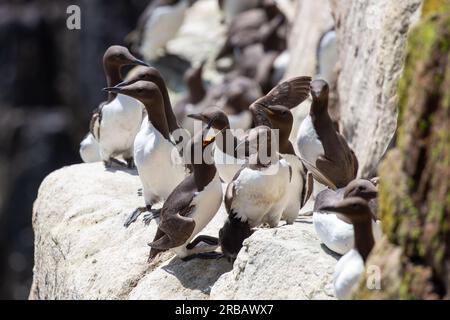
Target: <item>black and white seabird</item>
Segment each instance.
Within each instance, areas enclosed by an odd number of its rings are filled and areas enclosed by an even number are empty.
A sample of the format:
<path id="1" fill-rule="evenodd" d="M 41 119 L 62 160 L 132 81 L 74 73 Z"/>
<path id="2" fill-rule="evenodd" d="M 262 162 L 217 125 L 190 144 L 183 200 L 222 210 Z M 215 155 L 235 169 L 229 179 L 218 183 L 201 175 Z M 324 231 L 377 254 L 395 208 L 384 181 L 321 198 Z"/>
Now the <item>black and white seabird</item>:
<path id="1" fill-rule="evenodd" d="M 335 267 L 334 278 L 334 286 L 337 299 L 349 299 L 358 286 L 362 276 L 365 271 L 365 263 L 374 246 L 375 242 L 374 236 L 372 232 L 372 225 L 373 215 L 366 200 L 358 197 L 350 197 L 332 205 L 326 206 L 322 209 L 326 211 L 342 215 L 352 223 L 354 228 L 354 247 L 338 261 Z"/>
<path id="2" fill-rule="evenodd" d="M 228 218 L 219 233 L 219 238 L 223 254 L 231 259 L 236 258 L 244 240 L 252 233 L 251 229 L 266 223 L 271 227 L 277 227 L 288 201 L 288 192 L 292 171 L 287 161 L 278 155 L 276 143 L 272 144 L 275 138 L 271 129 L 265 126 L 261 126 L 251 129 L 247 141 L 251 148 L 256 148 L 255 152 L 251 151 L 248 164 L 244 165 L 227 188 L 225 196 L 225 206 L 228 214 Z"/>
<path id="3" fill-rule="evenodd" d="M 142 103 L 135 99 L 127 96 L 110 92 L 108 95 L 108 100 L 104 103 L 100 104 L 99 108 L 93 114 L 91 122 L 91 132 L 99 144 L 101 157 L 107 167 L 114 162 L 122 163 L 114 157 L 122 156 L 129 166 L 133 166 L 133 147 L 134 139 L 141 125 L 142 121 L 143 108 Z M 123 81 L 121 72 L 122 67 L 129 65 L 146 65 L 146 63 L 134 57 L 127 48 L 120 46 L 110 46 L 104 54 L 103 63 L 108 87 L 115 86 Z"/>
<path id="4" fill-rule="evenodd" d="M 311 173 L 306 170 L 300 158 L 296 155 L 293 147 L 289 139 L 291 133 L 293 122 L 293 115 L 289 109 L 281 105 L 277 105 L 269 106 L 261 103 L 252 106 L 252 110 L 256 115 L 254 116 L 258 119 L 261 117 L 266 119 L 271 128 L 278 130 L 279 151 L 282 156 L 289 164 L 292 169 L 292 177 L 289 186 L 289 200 L 287 205 L 283 212 L 282 220 L 285 220 L 287 224 L 293 224 L 297 218 L 301 208 L 305 205 L 312 193 L 313 185 L 313 177 Z"/>
<path id="5" fill-rule="evenodd" d="M 325 185 L 330 184 L 322 179 L 314 172 L 318 170 L 336 187 L 341 188 L 347 186 L 350 182 L 356 178 L 358 170 L 358 161 L 354 153 L 347 143 L 345 139 L 340 133 L 335 130 L 331 119 L 328 113 L 328 108 L 329 86 L 324 80 L 316 80 L 311 83 L 311 93 L 313 100 L 311 107 L 310 114 L 305 118 L 300 127 L 297 140 L 298 149 L 301 157 L 308 169 L 313 172 L 314 178 L 319 182 Z"/>
<path id="6" fill-rule="evenodd" d="M 214 217 L 219 209 L 223 198 L 222 185 L 212 158 L 212 144 L 216 138 L 206 139 L 207 129 L 193 137 L 190 146 L 190 157 L 193 168 L 193 172 L 182 181 L 173 191 L 165 202 L 161 212 L 161 220 L 153 242 L 149 244 L 151 248 L 149 261 L 162 251 L 171 250 L 181 259 L 188 259 L 193 257 L 204 258 L 210 258 L 212 253 L 218 246 L 218 239 L 206 236 L 200 236 L 194 240 L 195 236 L 200 233 Z M 211 245 L 207 247 L 195 247 L 200 241 Z M 213 252 L 212 257 L 218 257 Z M 201 155 L 196 158 L 196 154 Z"/>
<path id="7" fill-rule="evenodd" d="M 316 196 L 316 200 L 314 205 L 313 222 L 315 230 L 320 240 L 331 250 L 341 255 L 343 255 L 353 248 L 354 244 L 354 228 L 350 221 L 343 216 L 332 212 L 326 212 L 323 208 L 327 206 L 334 205 L 347 198 L 354 197 L 362 198 L 368 202 L 372 212 L 376 215 L 376 207 L 377 187 L 371 181 L 363 179 L 356 179 L 348 184 L 345 188 L 341 188 L 336 190 L 327 189 L 322 191 Z M 372 219 L 372 231 L 376 240 L 380 239 L 382 235 L 381 222 L 374 216 Z"/>
<path id="8" fill-rule="evenodd" d="M 186 176 L 188 172 L 178 151 L 171 138 L 166 118 L 163 95 L 158 87 L 155 83 L 147 81 L 139 81 L 132 84 L 118 87 L 106 88 L 105 90 L 132 97 L 142 102 L 147 110 L 148 120 L 144 121 L 140 130 L 136 136 L 134 143 L 134 155 L 137 168 L 142 185 L 146 208 L 137 208 L 126 221 L 125 226 L 127 227 L 136 220 L 141 213 L 147 211 L 151 212 L 145 217 L 146 223 L 158 215 L 158 211 L 152 212 L 152 206 L 156 203 L 167 198 L 173 190 Z"/>

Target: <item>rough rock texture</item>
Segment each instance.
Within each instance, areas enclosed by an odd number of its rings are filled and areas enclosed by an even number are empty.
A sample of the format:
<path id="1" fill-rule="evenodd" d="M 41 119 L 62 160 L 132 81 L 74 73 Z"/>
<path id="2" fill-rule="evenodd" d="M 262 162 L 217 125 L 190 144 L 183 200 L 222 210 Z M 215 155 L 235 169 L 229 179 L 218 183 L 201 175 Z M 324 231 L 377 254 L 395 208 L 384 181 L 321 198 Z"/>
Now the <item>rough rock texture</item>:
<path id="1" fill-rule="evenodd" d="M 233 271 L 223 275 L 216 283 L 213 288 L 211 294 L 211 299 L 303 299 L 334 299 L 334 288 L 332 284 L 334 268 L 336 257 L 325 253 L 330 251 L 321 246 L 310 221 L 276 229 L 260 230 L 245 242 L 244 246 L 235 262 Z"/>
<path id="2" fill-rule="evenodd" d="M 257 299 L 288 298 L 295 299 L 332 298 L 331 275 L 336 259 L 323 250 L 311 224 L 304 223 L 272 230 L 263 230 L 254 234 L 240 254 L 232 272 L 219 280 L 218 284 L 214 285 L 221 275 L 232 270 L 232 265 L 225 259 L 208 261 L 194 260 L 187 263 L 172 257 L 171 253 L 165 253 L 156 261 L 150 265 L 146 262 L 149 251 L 147 243 L 151 241 L 156 231 L 156 223 L 152 222 L 150 226 L 145 226 L 140 219 L 128 229 L 123 228 L 123 221 L 133 209 L 143 204 L 143 198 L 136 195 L 141 183 L 135 173 L 116 170 L 106 170 L 102 164 L 82 164 L 61 169 L 48 176 L 41 185 L 34 208 L 33 223 L 35 235 L 35 262 L 33 288 L 30 294 L 30 299 L 208 299 L 212 286 L 215 298 L 221 295 L 234 298 L 244 297 Z M 216 236 L 227 214 L 222 207 L 218 214 L 203 233 Z M 241 294 L 235 292 L 238 287 Z"/>
<path id="3" fill-rule="evenodd" d="M 379 243 L 368 263 L 380 266 L 382 278 L 382 291 L 370 291 L 362 287 L 357 297 L 361 298 L 420 299 L 450 299 L 450 133 L 450 97 L 448 91 L 450 83 L 450 59 L 449 54 L 450 22 L 450 4 L 446 1 L 426 0 L 424 4 L 422 21 L 410 35 L 405 69 L 399 88 L 400 111 L 398 144 L 397 148 L 390 152 L 381 167 L 380 206 L 383 225 L 389 241 Z"/>
<path id="4" fill-rule="evenodd" d="M 338 91 L 340 102 L 341 123 L 342 131 L 355 151 L 360 163 L 360 174 L 365 175 L 375 168 L 389 143 L 396 129 L 397 111 L 396 91 L 403 66 L 406 36 L 412 22 L 418 18 L 417 13 L 422 0 L 404 0 L 400 1 L 384 0 L 361 0 L 349 1 L 331 0 L 332 8 L 337 27 L 338 45 L 340 53 L 340 75 L 338 79 Z"/>

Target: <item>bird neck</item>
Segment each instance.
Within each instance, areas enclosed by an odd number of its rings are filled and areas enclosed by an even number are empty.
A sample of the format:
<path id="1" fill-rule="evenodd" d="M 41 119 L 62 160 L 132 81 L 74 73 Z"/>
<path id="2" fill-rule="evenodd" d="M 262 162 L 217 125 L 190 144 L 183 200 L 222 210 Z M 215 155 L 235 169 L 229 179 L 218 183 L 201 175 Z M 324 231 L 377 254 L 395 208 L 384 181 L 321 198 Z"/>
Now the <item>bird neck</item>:
<path id="1" fill-rule="evenodd" d="M 237 152 L 236 153 L 236 148 L 239 143 L 238 140 L 233 134 L 231 130 L 229 124 L 222 132 L 222 133 L 217 136 L 216 141 L 216 147 L 220 149 L 222 152 L 227 154 L 231 156 L 235 156 Z"/>
<path id="2" fill-rule="evenodd" d="M 372 223 L 371 219 L 366 219 L 365 221 L 352 224 L 354 225 L 355 248 L 363 258 L 365 263 L 367 259 L 374 246 L 375 242 L 373 235 L 372 228 Z"/>
<path id="3" fill-rule="evenodd" d="M 198 190 L 201 191 L 213 180 L 216 174 L 216 168 L 213 162 L 210 164 L 205 163 L 202 156 L 202 162 L 199 164 L 194 164 L 193 167 L 193 173 L 195 182 Z"/>
<path id="4" fill-rule="evenodd" d="M 164 80 L 160 79 L 158 79 L 155 83 L 158 85 L 162 94 L 164 102 L 164 107 L 168 128 L 170 133 L 172 133 L 176 130 L 181 128 L 176 119 L 176 117 L 173 111 L 172 105 L 170 99 L 166 84 L 165 84 Z"/>
<path id="5" fill-rule="evenodd" d="M 145 103 L 145 108 L 146 108 L 149 119 L 149 120 L 155 129 L 158 130 L 165 139 L 170 140 L 170 135 L 166 117 L 164 110 L 161 105 L 160 109 L 155 105 L 150 106 L 149 104 Z"/>
<path id="6" fill-rule="evenodd" d="M 113 87 L 117 85 L 122 82 L 121 67 L 116 65 L 114 65 L 105 61 L 104 64 L 104 70 L 108 88 L 109 87 Z M 108 95 L 108 103 L 115 99 L 118 95 L 115 93 L 109 92 Z"/>

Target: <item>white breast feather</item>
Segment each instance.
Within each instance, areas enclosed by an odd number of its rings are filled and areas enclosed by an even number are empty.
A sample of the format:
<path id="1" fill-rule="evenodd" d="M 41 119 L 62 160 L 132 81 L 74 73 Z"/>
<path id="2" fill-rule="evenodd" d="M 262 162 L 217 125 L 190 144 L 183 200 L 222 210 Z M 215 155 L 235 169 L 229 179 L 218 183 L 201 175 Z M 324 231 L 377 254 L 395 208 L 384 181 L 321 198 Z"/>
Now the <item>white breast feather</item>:
<path id="1" fill-rule="evenodd" d="M 98 143 L 95 139 L 91 133 L 90 132 L 80 144 L 80 156 L 85 163 L 90 163 L 97 162 L 101 161 L 100 153 L 100 149 Z"/>
<path id="2" fill-rule="evenodd" d="M 223 191 L 219 175 L 217 173 L 214 178 L 203 191 L 196 194 L 191 204 L 195 207 L 190 216 L 195 222 L 195 227 L 193 232 L 190 237 L 182 246 L 172 249 L 176 253 L 178 257 L 183 258 L 188 254 L 186 247 L 208 224 L 215 216 L 221 205 L 223 198 Z"/>
<path id="3" fill-rule="evenodd" d="M 237 217 L 244 221 L 248 221 L 251 227 L 255 227 L 265 220 L 265 216 L 273 214 L 272 210 L 280 209 L 280 216 L 287 202 L 287 191 L 289 180 L 289 168 L 286 162 L 283 160 L 279 162 L 280 166 L 274 165 L 262 171 L 253 170 L 249 168 L 244 168 L 235 181 L 235 196 L 232 202 L 232 210 L 237 213 Z M 269 171 L 272 174 L 265 174 Z M 278 173 L 273 174 L 274 170 Z"/>
<path id="4" fill-rule="evenodd" d="M 339 299 L 349 299 L 354 291 L 357 287 L 362 276 L 365 270 L 364 262 L 360 254 L 354 249 L 352 249 L 344 256 L 340 259 L 336 265 L 334 275 L 334 284 L 336 296 Z"/>
<path id="5" fill-rule="evenodd" d="M 308 115 L 301 124 L 298 135 L 297 142 L 298 147 L 301 157 L 313 164 L 315 164 L 318 157 L 324 154 L 324 150 L 322 145 L 313 126 L 312 120 L 310 115 Z"/>
<path id="6" fill-rule="evenodd" d="M 313 217 L 313 223 L 317 234 L 320 240 L 331 250 L 341 255 L 343 255 L 350 251 L 354 246 L 354 230 L 353 225 L 345 222 L 337 217 L 336 214 L 330 213 L 329 214 L 318 212 L 314 212 Z M 381 223 L 379 222 L 372 221 L 372 230 L 375 240 L 378 241 L 382 236 Z"/>
<path id="7" fill-rule="evenodd" d="M 154 127 L 148 120 L 136 137 L 134 148 L 134 155 L 136 164 L 143 187 L 144 195 L 145 199 L 148 205 L 152 197 L 156 196 L 163 199 L 167 198 L 176 186 L 185 178 L 187 173 L 178 152 L 172 143 L 165 139 Z"/>
<path id="8" fill-rule="evenodd" d="M 102 119 L 100 127 L 100 141 L 99 141 L 101 153 L 104 160 L 108 160 L 110 156 L 115 156 L 124 153 L 130 153 L 129 156 L 132 156 L 133 144 L 142 122 L 142 111 L 143 107 L 142 103 L 135 99 L 124 95 L 118 95 L 112 102 L 103 106 L 102 111 Z"/>

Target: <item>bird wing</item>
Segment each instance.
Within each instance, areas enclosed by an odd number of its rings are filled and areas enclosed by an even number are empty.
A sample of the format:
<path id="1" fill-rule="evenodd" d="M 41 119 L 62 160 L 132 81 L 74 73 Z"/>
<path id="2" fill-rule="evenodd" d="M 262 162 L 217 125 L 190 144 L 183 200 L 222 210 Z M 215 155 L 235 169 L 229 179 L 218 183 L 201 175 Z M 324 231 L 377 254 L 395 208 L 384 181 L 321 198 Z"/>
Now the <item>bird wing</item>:
<path id="1" fill-rule="evenodd" d="M 268 107 L 276 105 L 280 105 L 286 107 L 290 109 L 294 108 L 304 101 L 309 97 L 310 90 L 310 86 L 312 78 L 308 76 L 303 76 L 299 77 L 296 77 L 281 83 L 274 88 L 265 96 L 257 100 L 254 104 L 259 104 Z"/>
<path id="2" fill-rule="evenodd" d="M 327 186 L 331 189 L 336 190 L 337 188 L 335 184 L 323 173 L 322 173 L 320 169 L 305 159 L 300 157 L 300 158 L 309 172 L 311 172 L 315 180 L 316 180 L 320 183 Z"/>

